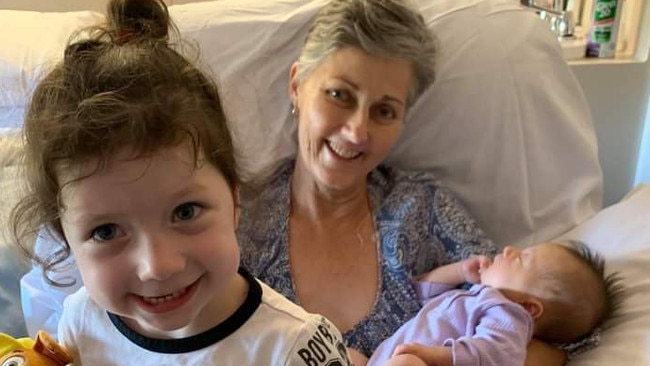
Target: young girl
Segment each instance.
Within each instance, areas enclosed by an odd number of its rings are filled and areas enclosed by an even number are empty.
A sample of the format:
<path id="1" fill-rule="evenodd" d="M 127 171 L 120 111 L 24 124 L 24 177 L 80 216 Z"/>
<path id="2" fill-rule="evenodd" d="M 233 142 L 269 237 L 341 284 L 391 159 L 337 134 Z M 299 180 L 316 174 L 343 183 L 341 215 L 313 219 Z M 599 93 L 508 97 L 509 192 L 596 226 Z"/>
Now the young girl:
<path id="1" fill-rule="evenodd" d="M 305 312 L 239 268 L 240 257 L 235 231 L 238 219 L 237 188 L 239 183 L 231 138 L 215 85 L 168 44 L 170 21 L 164 2 L 157 0 L 114 0 L 109 3 L 107 27 L 91 30 L 89 39 L 69 44 L 63 59 L 36 88 L 24 125 L 28 195 L 14 210 L 13 221 L 16 238 L 27 251 L 30 235 L 43 225 L 65 245 L 56 257 L 39 259 L 45 270 L 73 253 L 85 286 L 66 300 L 58 334 L 60 341 L 72 352 L 76 365 L 349 365 L 340 334 L 326 318 Z"/>

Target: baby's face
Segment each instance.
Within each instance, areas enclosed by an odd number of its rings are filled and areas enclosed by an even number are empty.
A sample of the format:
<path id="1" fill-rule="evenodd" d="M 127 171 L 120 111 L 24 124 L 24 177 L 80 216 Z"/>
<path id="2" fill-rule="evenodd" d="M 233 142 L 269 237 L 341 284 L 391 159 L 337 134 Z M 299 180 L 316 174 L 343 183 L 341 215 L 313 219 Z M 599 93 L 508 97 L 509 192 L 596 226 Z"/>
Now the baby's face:
<path id="1" fill-rule="evenodd" d="M 508 246 L 504 248 L 503 252 L 497 255 L 490 266 L 481 272 L 481 283 L 499 289 L 508 289 L 525 293 L 529 293 L 539 285 L 539 281 L 543 275 L 565 271 L 568 266 L 575 266 L 577 262 L 567 249 L 558 244 L 550 243 L 543 243 L 521 250 Z M 537 292 L 536 295 L 544 295 Z"/>
<path id="2" fill-rule="evenodd" d="M 129 150 L 122 151 L 104 168 L 93 172 L 94 164 L 80 166 L 79 177 L 89 176 L 75 182 L 75 175 L 61 176 L 63 182 L 71 182 L 62 189 L 63 210 L 61 221 L 66 238 L 72 249 L 85 285 L 91 298 L 101 307 L 119 316 L 135 330 L 145 335 L 162 338 L 189 335 L 213 326 L 223 310 L 238 279 L 239 253 L 235 235 L 236 213 L 232 191 L 218 170 L 208 163 L 195 165 L 193 155 L 187 145 L 159 150 L 152 157 L 132 158 Z"/>

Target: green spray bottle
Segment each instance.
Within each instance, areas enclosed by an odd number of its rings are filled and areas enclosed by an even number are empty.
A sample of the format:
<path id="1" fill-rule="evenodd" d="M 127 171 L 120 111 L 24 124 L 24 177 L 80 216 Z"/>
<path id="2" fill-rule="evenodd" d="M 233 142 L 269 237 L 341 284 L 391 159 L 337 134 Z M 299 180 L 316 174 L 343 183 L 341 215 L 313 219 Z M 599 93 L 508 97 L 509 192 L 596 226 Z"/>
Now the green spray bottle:
<path id="1" fill-rule="evenodd" d="M 586 57 L 614 57 L 616 50 L 616 44 L 621 15 L 621 8 L 623 0 L 594 0 L 591 16 L 591 24 L 587 36 Z"/>

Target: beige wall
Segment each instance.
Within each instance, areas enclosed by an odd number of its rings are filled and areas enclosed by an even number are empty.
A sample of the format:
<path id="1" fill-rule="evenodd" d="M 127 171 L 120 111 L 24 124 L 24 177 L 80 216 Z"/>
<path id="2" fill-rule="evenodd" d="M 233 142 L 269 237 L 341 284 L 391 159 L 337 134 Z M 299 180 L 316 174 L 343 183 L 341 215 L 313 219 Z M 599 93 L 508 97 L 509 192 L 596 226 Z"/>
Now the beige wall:
<path id="1" fill-rule="evenodd" d="M 650 60 L 643 63 L 582 65 L 572 67 L 586 95 L 592 113 L 599 144 L 599 156 L 603 171 L 604 181 L 604 204 L 608 205 L 618 202 L 635 184 L 635 177 L 638 169 L 648 169 L 637 164 L 649 164 L 640 160 L 642 141 L 650 91 Z M 645 142 L 646 149 L 650 142 Z"/>

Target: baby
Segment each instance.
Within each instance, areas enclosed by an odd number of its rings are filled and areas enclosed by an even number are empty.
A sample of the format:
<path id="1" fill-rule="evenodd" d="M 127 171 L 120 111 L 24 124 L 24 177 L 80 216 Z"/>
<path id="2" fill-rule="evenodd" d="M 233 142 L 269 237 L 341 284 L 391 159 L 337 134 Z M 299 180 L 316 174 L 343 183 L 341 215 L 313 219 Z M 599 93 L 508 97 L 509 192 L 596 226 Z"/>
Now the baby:
<path id="1" fill-rule="evenodd" d="M 620 303 L 621 285 L 615 273 L 604 277 L 604 261 L 584 244 L 577 242 L 562 243 L 543 243 L 521 250 L 507 247 L 491 261 L 486 257 L 477 257 L 440 267 L 421 277 L 417 287 L 424 305 L 421 311 L 411 320 L 405 324 L 391 337 L 383 342 L 373 354 L 366 365 L 409 366 L 442 365 L 524 365 L 526 346 L 533 337 L 552 343 L 576 341 L 589 333 L 610 317 Z M 469 290 L 451 290 L 464 282 L 475 283 Z"/>

